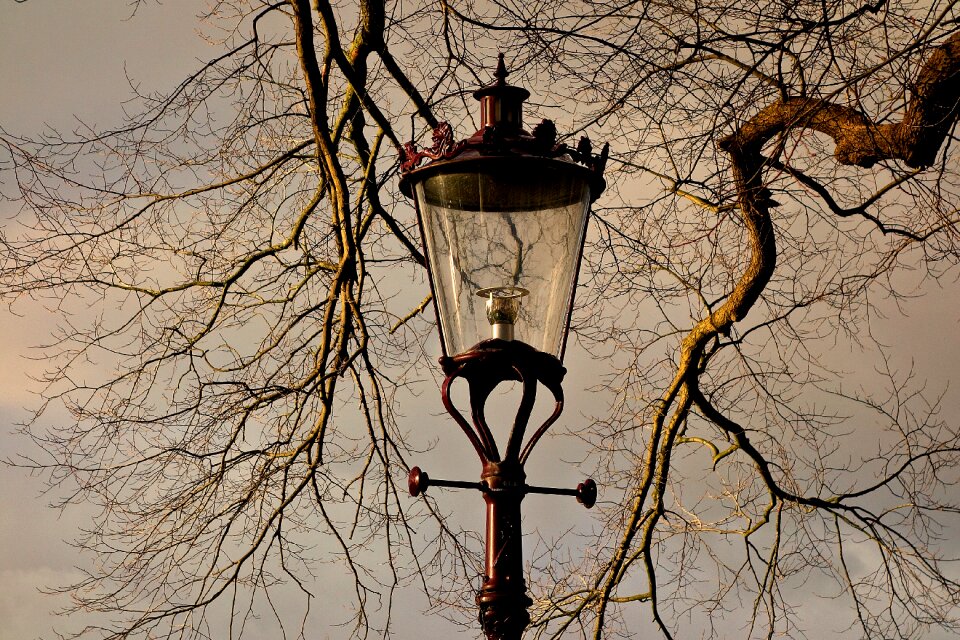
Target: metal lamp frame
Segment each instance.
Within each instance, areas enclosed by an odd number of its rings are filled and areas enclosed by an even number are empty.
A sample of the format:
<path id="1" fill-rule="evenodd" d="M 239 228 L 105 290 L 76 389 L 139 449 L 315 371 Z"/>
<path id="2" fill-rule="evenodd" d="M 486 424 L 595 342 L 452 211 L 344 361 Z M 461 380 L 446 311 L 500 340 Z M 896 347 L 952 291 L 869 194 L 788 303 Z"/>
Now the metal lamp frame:
<path id="1" fill-rule="evenodd" d="M 566 371 L 561 362 L 569 326 L 575 285 L 571 291 L 559 358 L 519 341 L 495 339 L 482 341 L 464 353 L 449 355 L 441 332 L 443 355 L 439 361 L 445 376 L 441 391 L 444 407 L 472 444 L 482 464 L 480 482 L 432 479 L 417 466 L 409 472 L 409 492 L 416 497 L 432 486 L 480 489 L 486 503 L 486 537 L 484 581 L 477 596 L 479 616 L 487 640 L 518 640 L 530 621 L 522 555 L 521 502 L 529 492 L 573 496 L 588 509 L 596 503 L 597 485 L 590 478 L 572 489 L 531 486 L 526 483 L 525 464 L 536 444 L 561 415 L 564 403 L 562 381 Z M 522 127 L 522 105 L 530 93 L 525 89 L 505 84 L 507 74 L 501 53 L 494 83 L 473 94 L 481 103 L 481 129 L 464 141 L 454 142 L 452 126 L 443 122 L 434 130 L 432 147 L 419 150 L 413 142 L 405 144 L 401 165 L 401 191 L 413 199 L 415 183 L 446 169 L 476 166 L 516 158 L 531 158 L 544 163 L 563 163 L 566 170 L 582 171 L 590 188 L 591 201 L 605 189 L 603 173 L 608 151 L 606 144 L 599 155 L 594 155 L 589 140 L 583 136 L 575 149 L 557 141 L 556 126 L 545 119 L 528 134 Z M 508 381 L 520 382 L 522 391 L 518 410 L 502 453 L 487 423 L 485 410 L 488 399 L 497 386 Z M 554 410 L 525 440 L 539 385 L 553 394 Z M 469 388 L 470 420 L 452 403 L 450 388 L 457 379 L 465 380 Z M 583 248 L 581 243 L 576 263 L 578 270 Z M 430 273 L 431 290 L 435 285 L 434 274 Z M 423 223 L 417 203 L 422 238 Z M 440 318 L 435 294 L 434 308 Z"/>

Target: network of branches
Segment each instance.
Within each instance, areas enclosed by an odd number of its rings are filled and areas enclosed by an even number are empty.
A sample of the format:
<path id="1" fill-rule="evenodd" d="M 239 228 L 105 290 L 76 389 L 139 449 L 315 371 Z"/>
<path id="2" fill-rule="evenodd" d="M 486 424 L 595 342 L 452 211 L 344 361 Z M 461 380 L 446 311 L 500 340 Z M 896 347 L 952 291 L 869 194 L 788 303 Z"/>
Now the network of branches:
<path id="1" fill-rule="evenodd" d="M 531 557 L 532 637 L 629 638 L 653 630 L 665 637 L 802 637 L 831 622 L 838 637 L 913 638 L 960 631 L 960 572 L 948 543 L 958 524 L 960 424 L 942 412 L 948 380 L 931 386 L 893 360 L 873 329 L 883 314 L 910 307 L 914 290 L 957 277 L 960 169 L 953 144 L 960 90 L 960 11 L 953 0 L 761 0 L 396 2 L 212 0 L 197 21 L 213 52 L 174 87 L 133 88 L 126 119 L 112 128 L 35 133 L 0 129 L 0 166 L 5 217 L 0 237 L 0 295 L 16 310 L 40 303 L 62 317 L 62 331 L 45 346 L 50 365 L 28 433 L 42 452 L 16 461 L 42 471 L 62 506 L 96 504 L 98 511 L 76 542 L 94 559 L 84 580 L 66 587 L 79 611 L 99 613 L 78 635 L 93 638 L 253 638 L 265 618 L 288 637 L 389 636 L 406 586 L 419 587 L 420 602 L 476 635 L 473 595 L 480 569 L 477 541 L 431 499 L 410 499 L 403 485 L 413 455 L 436 446 L 435 433 L 421 428 L 423 407 L 436 397 L 435 326 L 413 208 L 397 190 L 398 149 L 446 120 L 464 137 L 474 132 L 472 90 L 490 81 L 497 52 L 505 52 L 511 81 L 532 90 L 531 117 L 552 117 L 563 135 L 611 142 L 607 193 L 594 207 L 573 323 L 572 352 L 597 364 L 591 422 L 571 432 L 602 491 L 592 522 Z M 346 608 L 330 608 L 323 585 L 350 584 Z M 874 357 L 872 371 L 848 370 L 842 352 Z M 830 602 L 830 621 L 801 605 Z"/>

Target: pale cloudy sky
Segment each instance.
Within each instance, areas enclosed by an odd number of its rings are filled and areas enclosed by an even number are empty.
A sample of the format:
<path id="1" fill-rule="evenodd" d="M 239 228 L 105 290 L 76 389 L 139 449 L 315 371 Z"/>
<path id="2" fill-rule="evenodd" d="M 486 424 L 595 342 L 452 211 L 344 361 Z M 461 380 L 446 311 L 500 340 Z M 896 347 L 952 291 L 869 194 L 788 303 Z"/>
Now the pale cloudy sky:
<path id="1" fill-rule="evenodd" d="M 127 96 L 126 75 L 155 88 L 170 86 L 195 59 L 208 57 L 210 49 L 194 34 L 195 1 L 171 0 L 163 4 L 146 3 L 132 19 L 128 4 L 112 0 L 55 3 L 33 0 L 21 4 L 7 1 L 0 6 L 0 121 L 8 131 L 30 134 L 41 130 L 45 123 L 70 129 L 78 118 L 90 124 L 109 125 L 119 116 L 123 99 Z M 40 596 L 39 589 L 80 575 L 74 566 L 81 561 L 67 544 L 89 514 L 77 509 L 61 517 L 38 494 L 41 485 L 18 469 L 0 468 L 0 640 L 21 640 L 49 635 L 53 624 L 69 629 L 71 621 L 55 620 L 52 612 L 64 602 L 56 597 Z M 925 298 L 912 305 L 909 318 L 893 313 L 873 326 L 879 337 L 891 345 L 895 363 L 906 368 L 912 360 L 920 374 L 938 384 L 941 374 L 955 373 L 960 361 L 960 342 L 957 338 L 960 315 L 960 287 L 955 282 L 949 289 L 928 291 Z M 12 435 L 13 426 L 26 415 L 23 408 L 32 404 L 30 373 L 39 373 L 43 363 L 31 359 L 30 345 L 42 344 L 55 325 L 56 318 L 42 309 L 25 305 L 16 307 L 17 317 L 0 308 L 0 448 L 6 457 L 29 451 L 27 442 Z M 441 620 L 413 616 L 406 627 L 425 637 L 451 635 L 452 629 Z M 589 385 L 588 364 L 573 362 L 566 386 L 571 397 L 578 397 L 577 387 Z M 531 500 L 527 521 L 556 516 L 557 508 L 551 503 Z M 466 501 L 450 497 L 443 506 L 455 511 Z M 556 475 L 539 479 L 543 485 L 562 480 Z M 955 391 L 948 400 L 954 409 L 960 409 Z M 412 598 L 415 609 L 424 605 L 422 599 Z M 3 209 L 0 214 L 4 218 L 13 212 Z M 477 505 L 476 522 L 483 518 Z"/>
<path id="2" fill-rule="evenodd" d="M 147 2 L 139 16 L 131 20 L 129 4 L 112 0 L 85 0 L 81 2 L 3 2 L 0 9 L 0 123 L 9 132 L 31 134 L 40 131 L 46 124 L 70 130 L 77 125 L 76 116 L 91 124 L 115 123 L 128 92 L 124 74 L 163 86 L 173 81 L 178 67 L 205 53 L 205 45 L 193 36 L 194 21 L 182 19 L 194 13 L 197 3 L 180 0 L 157 6 Z M 40 589 L 80 577 L 76 566 L 83 562 L 67 543 L 90 514 L 77 509 L 63 515 L 46 507 L 48 500 L 39 495 L 41 484 L 20 470 L 0 467 L 0 640 L 23 640 L 52 637 L 51 628 L 74 629 L 76 624 L 52 614 L 67 602 L 64 598 L 40 594 Z M 28 348 L 45 342 L 56 322 L 55 316 L 35 306 L 17 305 L 18 318 L 0 307 L 0 450 L 5 458 L 29 450 L 27 441 L 12 435 L 13 426 L 27 415 L 23 408 L 34 404 L 30 375 L 42 372 L 42 363 L 30 358 L 38 354 Z M 8 205 L 0 202 L 0 219 L 11 215 Z"/>

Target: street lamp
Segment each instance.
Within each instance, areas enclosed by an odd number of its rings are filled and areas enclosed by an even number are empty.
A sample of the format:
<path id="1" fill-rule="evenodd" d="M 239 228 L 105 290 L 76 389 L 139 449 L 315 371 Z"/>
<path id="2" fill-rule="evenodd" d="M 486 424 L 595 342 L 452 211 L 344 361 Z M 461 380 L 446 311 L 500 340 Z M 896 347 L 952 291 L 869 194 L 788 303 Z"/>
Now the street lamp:
<path id="1" fill-rule="evenodd" d="M 410 495 L 417 496 L 432 486 L 475 488 L 483 492 L 487 508 L 484 582 L 477 597 L 483 629 L 489 640 L 517 640 L 529 622 L 529 600 L 523 575 L 520 504 L 527 492 L 572 495 L 589 508 L 596 502 L 596 485 L 589 479 L 574 489 L 527 486 L 524 465 L 534 446 L 561 413 L 563 405 L 562 379 L 566 371 L 562 363 L 590 204 L 606 187 L 602 175 L 608 148 L 594 156 L 588 138 L 582 138 L 575 149 L 557 141 L 554 123 L 545 119 L 529 133 L 523 129 L 522 107 L 530 92 L 506 83 L 507 74 L 501 53 L 494 83 L 473 93 L 481 105 L 481 128 L 471 138 L 454 143 L 452 127 L 442 122 L 433 132 L 433 146 L 419 151 L 412 142 L 404 146 L 400 189 L 415 201 L 441 336 L 444 406 L 475 448 L 482 464 L 481 482 L 433 479 L 415 466 L 409 474 Z M 492 391 L 504 381 L 520 381 L 522 392 L 517 415 L 502 453 L 486 423 L 485 406 Z M 553 394 L 555 409 L 524 443 L 524 437 L 540 383 Z M 468 422 L 450 399 L 450 386 L 458 377 L 467 380 L 472 421 Z"/>

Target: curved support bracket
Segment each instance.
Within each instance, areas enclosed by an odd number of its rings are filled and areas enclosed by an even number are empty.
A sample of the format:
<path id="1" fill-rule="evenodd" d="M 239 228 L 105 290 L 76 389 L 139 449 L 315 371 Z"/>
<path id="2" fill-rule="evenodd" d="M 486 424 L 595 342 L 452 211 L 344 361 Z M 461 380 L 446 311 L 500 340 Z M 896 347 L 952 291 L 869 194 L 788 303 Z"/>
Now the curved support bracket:
<path id="1" fill-rule="evenodd" d="M 546 431 L 558 418 L 563 408 L 564 398 L 561 384 L 566 371 L 558 359 L 548 354 L 540 352 L 523 342 L 493 339 L 481 342 L 467 352 L 451 357 L 441 358 L 440 363 L 446 376 L 442 389 L 444 406 L 473 444 L 482 463 L 505 463 L 523 466 L 533 448 Z M 519 381 L 522 385 L 522 394 L 519 408 L 502 456 L 484 416 L 486 404 L 493 390 L 504 381 Z M 554 395 L 555 410 L 521 449 L 539 384 L 547 388 Z M 458 378 L 463 378 L 468 383 L 473 425 L 469 423 L 451 401 L 449 392 L 451 383 Z"/>

